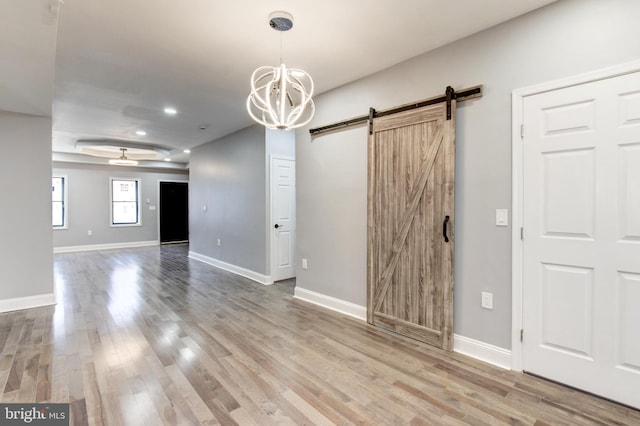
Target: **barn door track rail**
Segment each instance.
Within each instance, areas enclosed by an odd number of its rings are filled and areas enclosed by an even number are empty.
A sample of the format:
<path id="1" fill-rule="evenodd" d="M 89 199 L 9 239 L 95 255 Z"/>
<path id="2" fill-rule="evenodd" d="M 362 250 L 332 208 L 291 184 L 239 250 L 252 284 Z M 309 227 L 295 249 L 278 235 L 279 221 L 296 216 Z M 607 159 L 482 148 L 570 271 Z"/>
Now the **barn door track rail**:
<path id="1" fill-rule="evenodd" d="M 451 119 L 451 101 L 455 100 L 459 102 L 471 99 L 482 97 L 483 93 L 483 86 L 480 85 L 456 91 L 450 86 L 447 87 L 444 95 L 438 96 L 385 110 L 377 111 L 373 108 L 370 108 L 369 114 L 356 117 L 346 120 L 311 129 L 309 131 L 312 136 L 315 136 L 369 121 L 369 133 L 372 134 L 372 127 L 373 119 L 414 109 L 436 104 L 443 102 L 447 102 L 447 120 Z"/>

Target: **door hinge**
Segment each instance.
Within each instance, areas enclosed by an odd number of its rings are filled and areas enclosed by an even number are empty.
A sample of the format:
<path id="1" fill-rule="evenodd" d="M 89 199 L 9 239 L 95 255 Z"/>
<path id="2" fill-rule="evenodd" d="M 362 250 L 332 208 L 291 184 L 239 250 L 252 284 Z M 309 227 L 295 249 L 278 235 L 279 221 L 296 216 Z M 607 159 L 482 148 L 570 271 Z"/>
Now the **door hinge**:
<path id="1" fill-rule="evenodd" d="M 525 330 L 521 329 L 520 334 L 520 341 L 523 342 L 523 339 L 524 331 Z"/>
<path id="2" fill-rule="evenodd" d="M 520 129 L 521 139 L 524 139 L 524 124 L 521 124 Z"/>
<path id="3" fill-rule="evenodd" d="M 524 238 L 524 234 L 523 227 L 521 227 L 520 230 L 520 235 L 522 241 Z"/>

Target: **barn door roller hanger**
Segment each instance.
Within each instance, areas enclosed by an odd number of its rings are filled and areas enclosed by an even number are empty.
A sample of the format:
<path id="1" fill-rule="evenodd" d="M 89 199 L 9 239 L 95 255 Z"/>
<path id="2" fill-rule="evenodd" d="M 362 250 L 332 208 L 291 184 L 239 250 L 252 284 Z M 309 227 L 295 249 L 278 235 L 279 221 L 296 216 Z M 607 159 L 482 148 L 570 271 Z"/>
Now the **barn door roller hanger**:
<path id="1" fill-rule="evenodd" d="M 369 121 L 369 134 L 373 134 L 373 119 L 414 109 L 445 102 L 447 103 L 447 107 L 446 112 L 447 116 L 447 120 L 451 120 L 451 103 L 453 99 L 459 102 L 471 99 L 482 97 L 483 91 L 483 86 L 479 85 L 459 91 L 455 91 L 451 86 L 447 87 L 444 95 L 431 98 L 396 107 L 388 110 L 377 111 L 373 108 L 370 108 L 369 114 L 311 129 L 309 131 L 312 136 L 316 136 L 320 134 L 363 123 Z"/>

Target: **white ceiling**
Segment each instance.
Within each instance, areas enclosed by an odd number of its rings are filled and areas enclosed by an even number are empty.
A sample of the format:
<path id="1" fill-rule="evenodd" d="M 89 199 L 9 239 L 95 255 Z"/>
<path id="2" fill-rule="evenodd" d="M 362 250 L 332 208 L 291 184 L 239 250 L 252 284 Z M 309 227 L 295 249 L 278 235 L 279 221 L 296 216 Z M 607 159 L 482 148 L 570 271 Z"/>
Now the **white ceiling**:
<path id="1" fill-rule="evenodd" d="M 53 102 L 53 153 L 75 153 L 76 140 L 112 139 L 151 144 L 170 149 L 173 160 L 187 162 L 189 157 L 181 151 L 205 143 L 252 124 L 245 110 L 251 72 L 260 65 L 279 65 L 281 34 L 269 28 L 268 17 L 272 11 L 285 10 L 294 16 L 294 29 L 283 34 L 284 63 L 305 70 L 314 78 L 317 94 L 329 90 L 550 3 L 555 0 L 327 0 L 321 1 L 299 0 L 0 0 L 0 109 L 36 115 L 50 115 Z M 174 106 L 179 113 L 172 117 L 163 114 L 164 106 Z M 146 136 L 136 136 L 136 130 L 146 130 Z"/>

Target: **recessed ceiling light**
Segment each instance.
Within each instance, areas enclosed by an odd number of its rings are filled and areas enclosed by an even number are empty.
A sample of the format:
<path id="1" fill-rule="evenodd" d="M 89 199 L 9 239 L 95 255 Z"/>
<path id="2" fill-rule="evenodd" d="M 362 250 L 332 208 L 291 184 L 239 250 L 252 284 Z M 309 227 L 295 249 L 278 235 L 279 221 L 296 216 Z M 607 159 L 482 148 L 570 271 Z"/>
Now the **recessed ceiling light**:
<path id="1" fill-rule="evenodd" d="M 137 129 L 136 134 L 140 136 L 145 136 L 147 134 L 146 131 L 142 130 L 138 130 Z"/>
<path id="2" fill-rule="evenodd" d="M 185 149 L 183 152 L 187 154 L 191 153 L 192 152 L 188 149 Z"/>
<path id="3" fill-rule="evenodd" d="M 175 115 L 177 114 L 177 110 L 175 108 L 171 107 L 166 107 L 165 106 L 164 111 L 167 115 Z"/>
<path id="4" fill-rule="evenodd" d="M 165 158 L 164 160 L 165 162 L 169 162 L 172 160 L 169 158 Z"/>

